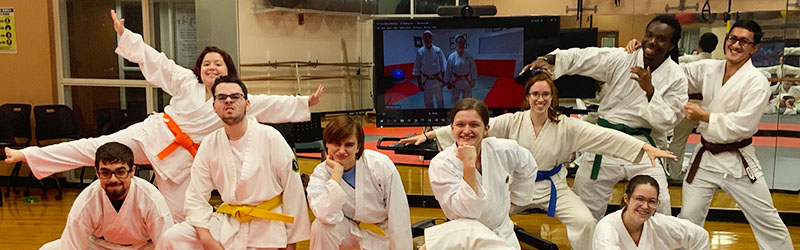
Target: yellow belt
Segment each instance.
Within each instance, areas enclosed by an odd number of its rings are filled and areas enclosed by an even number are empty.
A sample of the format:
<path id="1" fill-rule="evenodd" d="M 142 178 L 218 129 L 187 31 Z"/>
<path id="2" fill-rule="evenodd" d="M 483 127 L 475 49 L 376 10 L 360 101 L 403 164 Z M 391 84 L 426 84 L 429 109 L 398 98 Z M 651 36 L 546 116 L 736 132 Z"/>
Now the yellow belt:
<path id="1" fill-rule="evenodd" d="M 257 206 L 243 205 L 237 205 L 223 204 L 218 208 L 216 212 L 230 215 L 232 216 L 241 222 L 247 222 L 255 218 L 259 218 L 287 223 L 293 223 L 295 217 L 271 211 L 272 209 L 276 208 L 282 204 L 281 195 L 278 195 L 271 199 L 263 202 Z"/>
<path id="2" fill-rule="evenodd" d="M 372 231 L 372 232 L 382 236 L 384 237 L 387 235 L 386 234 L 380 227 L 373 223 L 368 223 L 355 221 L 359 223 L 358 224 L 359 229 Z"/>

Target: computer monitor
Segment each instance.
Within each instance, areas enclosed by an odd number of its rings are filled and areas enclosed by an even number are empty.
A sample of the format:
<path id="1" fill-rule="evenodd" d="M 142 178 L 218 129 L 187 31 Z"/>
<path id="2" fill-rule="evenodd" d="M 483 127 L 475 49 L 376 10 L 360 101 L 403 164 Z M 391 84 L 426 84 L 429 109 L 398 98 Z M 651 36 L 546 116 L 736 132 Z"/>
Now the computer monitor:
<path id="1" fill-rule="evenodd" d="M 374 53 L 375 71 L 373 84 L 377 126 L 424 126 L 445 125 L 449 123 L 448 116 L 454 101 L 465 97 L 464 84 L 448 87 L 448 79 L 456 79 L 463 76 L 465 72 L 453 72 L 450 78 L 445 75 L 446 69 L 433 62 L 433 46 L 438 47 L 446 64 L 447 58 L 456 53 L 456 37 L 462 35 L 466 37 L 465 53 L 473 59 L 477 74 L 474 86 L 469 89 L 473 98 L 484 100 L 493 115 L 519 110 L 523 99 L 522 86 L 514 81 L 516 74 L 536 57 L 548 53 L 559 46 L 559 17 L 545 16 L 525 17 L 380 19 L 374 20 Z M 424 34 L 428 30 L 433 38 L 431 48 L 425 47 Z M 429 86 L 420 88 L 419 80 Z M 462 59 L 459 64 L 471 64 Z M 469 58 L 461 54 L 457 58 Z M 459 93 L 456 97 L 453 92 Z"/>

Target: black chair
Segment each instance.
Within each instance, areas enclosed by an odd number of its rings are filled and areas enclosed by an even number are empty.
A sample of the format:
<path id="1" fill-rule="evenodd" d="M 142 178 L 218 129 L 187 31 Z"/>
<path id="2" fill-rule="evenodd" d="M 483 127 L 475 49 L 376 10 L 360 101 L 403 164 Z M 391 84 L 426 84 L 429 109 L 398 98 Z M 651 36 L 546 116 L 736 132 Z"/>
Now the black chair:
<path id="1" fill-rule="evenodd" d="M 7 146 L 2 146 L 17 149 L 23 148 L 29 145 L 32 138 L 31 133 L 30 114 L 31 116 L 31 105 L 27 104 L 16 104 L 13 103 L 0 105 L 0 116 L 5 120 L 5 124 L 8 128 L 3 130 L 11 133 L 9 138 L 7 132 L 4 138 Z M 8 199 L 13 187 L 13 192 L 16 196 L 18 193 L 16 182 L 23 162 L 17 162 L 14 167 L 10 175 L 11 179 L 7 182 L 7 191 L 2 195 Z M 26 189 L 25 196 L 29 195 L 29 191 Z"/>
<path id="2" fill-rule="evenodd" d="M 321 124 L 321 118 L 325 116 L 323 113 L 312 113 L 310 121 L 295 123 L 293 125 L 291 134 L 292 134 L 294 138 L 295 152 L 301 153 L 312 152 L 321 152 L 323 160 L 325 157 L 322 140 L 322 134 L 323 130 Z"/>
<path id="3" fill-rule="evenodd" d="M 81 139 L 79 126 L 72 109 L 64 105 L 43 105 L 34 107 L 34 113 L 36 124 L 36 145 L 43 146 L 42 141 L 52 140 L 65 141 Z M 54 175 L 59 192 L 56 196 L 56 200 L 61 200 L 63 191 L 59 181 Z M 42 195 L 42 200 L 46 200 L 46 187 L 43 186 Z"/>
<path id="4" fill-rule="evenodd" d="M 12 128 L 6 116 L 0 116 L 0 159 L 6 159 L 4 147 L 12 147 L 15 142 L 12 131 Z M 0 195 L 0 208 L 3 204 L 3 195 Z"/>

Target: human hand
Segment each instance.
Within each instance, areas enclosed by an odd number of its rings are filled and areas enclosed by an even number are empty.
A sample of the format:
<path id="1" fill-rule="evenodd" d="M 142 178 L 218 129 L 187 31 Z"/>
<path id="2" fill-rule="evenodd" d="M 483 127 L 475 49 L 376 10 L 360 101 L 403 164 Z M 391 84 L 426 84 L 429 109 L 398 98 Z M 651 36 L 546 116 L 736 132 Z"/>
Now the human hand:
<path id="1" fill-rule="evenodd" d="M 641 47 L 641 42 L 635 39 L 633 39 L 628 42 L 628 44 L 624 47 L 625 52 L 631 53 Z"/>
<path id="2" fill-rule="evenodd" d="M 701 121 L 708 122 L 710 114 L 706 111 L 702 109 L 699 105 L 696 104 L 691 102 L 687 102 L 687 103 L 684 107 L 685 115 L 686 113 L 686 118 L 695 121 Z"/>
<path id="3" fill-rule="evenodd" d="M 116 13 L 114 9 L 110 10 L 110 14 L 113 22 L 113 27 L 116 32 L 118 35 L 122 35 L 125 29 L 124 25 L 125 19 L 118 19 Z"/>
<path id="4" fill-rule="evenodd" d="M 320 84 L 314 94 L 312 94 L 308 101 L 309 108 L 310 107 L 317 105 L 320 101 L 322 95 L 324 91 L 324 87 Z"/>
<path id="5" fill-rule="evenodd" d="M 22 151 L 5 147 L 5 156 L 6 154 L 5 162 L 9 164 L 15 163 L 20 161 L 25 162 L 26 160 L 24 155 Z"/>
<path id="6" fill-rule="evenodd" d="M 421 135 L 417 135 L 401 139 L 399 142 L 400 143 L 406 145 L 415 144 L 413 145 L 418 145 L 424 142 L 428 139 L 424 134 L 419 134 Z"/>
<path id="7" fill-rule="evenodd" d="M 656 158 L 662 158 L 666 159 L 677 160 L 677 156 L 675 156 L 672 152 L 668 151 L 661 150 L 649 144 L 645 143 L 642 149 L 644 150 L 650 160 L 653 167 L 655 167 L 656 166 L 655 161 Z"/>
<path id="8" fill-rule="evenodd" d="M 648 101 L 651 99 L 654 92 L 654 86 L 652 85 L 651 72 L 649 66 L 646 70 L 639 66 L 635 66 L 630 68 L 632 75 L 629 79 L 636 80 L 642 90 L 645 91 Z"/>

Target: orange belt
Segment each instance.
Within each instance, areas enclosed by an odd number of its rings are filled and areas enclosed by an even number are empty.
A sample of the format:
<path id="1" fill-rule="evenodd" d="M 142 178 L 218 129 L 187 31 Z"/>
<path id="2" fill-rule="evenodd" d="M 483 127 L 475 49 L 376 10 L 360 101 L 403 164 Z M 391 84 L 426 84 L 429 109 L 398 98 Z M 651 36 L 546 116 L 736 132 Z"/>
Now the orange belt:
<path id="1" fill-rule="evenodd" d="M 160 160 L 164 159 L 179 147 L 182 147 L 189 151 L 189 152 L 193 157 L 196 155 L 199 144 L 194 143 L 189 136 L 182 132 L 182 131 L 171 117 L 166 113 L 164 113 L 163 116 L 166 120 L 165 122 L 170 131 L 175 135 L 175 138 L 171 144 L 170 144 L 157 155 Z"/>

